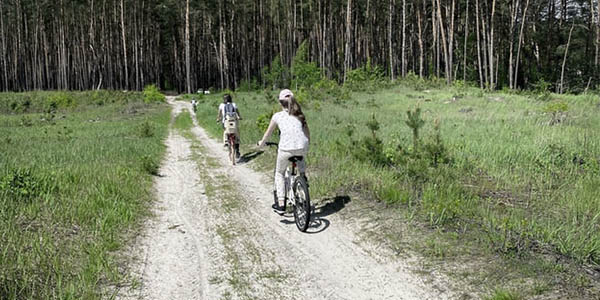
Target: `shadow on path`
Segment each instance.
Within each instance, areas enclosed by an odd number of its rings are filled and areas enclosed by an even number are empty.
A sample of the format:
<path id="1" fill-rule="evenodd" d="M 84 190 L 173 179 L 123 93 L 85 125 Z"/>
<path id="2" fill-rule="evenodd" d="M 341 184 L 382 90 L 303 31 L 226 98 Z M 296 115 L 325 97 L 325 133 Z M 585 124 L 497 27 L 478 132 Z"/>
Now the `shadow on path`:
<path id="1" fill-rule="evenodd" d="M 309 234 L 316 234 L 325 231 L 330 226 L 331 222 L 325 217 L 338 212 L 344 208 L 351 200 L 350 196 L 345 195 L 341 196 L 336 196 L 332 198 L 326 198 L 317 206 L 312 206 L 311 222 L 306 232 Z M 284 213 L 277 213 L 281 216 L 286 218 L 280 221 L 280 222 L 287 225 L 295 225 L 294 217 L 292 212 L 288 212 Z"/>
<path id="2" fill-rule="evenodd" d="M 238 163 L 243 164 L 251 161 L 265 152 L 263 151 L 254 151 L 246 153 L 245 153 L 239 158 Z"/>

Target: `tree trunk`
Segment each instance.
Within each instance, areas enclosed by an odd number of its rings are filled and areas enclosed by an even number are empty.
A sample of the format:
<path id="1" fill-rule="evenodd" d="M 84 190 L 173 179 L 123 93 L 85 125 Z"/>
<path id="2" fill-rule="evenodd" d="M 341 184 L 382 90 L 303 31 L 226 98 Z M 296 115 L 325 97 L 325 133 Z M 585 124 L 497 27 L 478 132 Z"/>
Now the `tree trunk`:
<path id="1" fill-rule="evenodd" d="M 466 79 L 467 59 L 467 42 L 469 33 L 468 32 L 468 26 L 469 2 L 470 1 L 466 0 L 466 4 L 465 23 L 465 36 L 464 40 L 463 61 L 463 82 L 466 83 Z"/>
<path id="2" fill-rule="evenodd" d="M 445 33 L 444 24 L 441 13 L 441 4 L 440 0 L 437 0 L 437 13 L 439 28 L 442 38 L 442 43 L 444 54 L 444 58 L 445 72 L 447 85 L 451 83 L 452 74 L 451 66 L 450 68 L 449 63 L 448 46 L 446 42 L 446 37 Z"/>
<path id="3" fill-rule="evenodd" d="M 516 86 L 518 81 L 518 74 L 520 59 L 520 53 L 521 47 L 523 40 L 523 36 L 524 26 L 526 22 L 528 6 L 529 4 L 529 0 L 527 0 L 526 3 L 522 16 L 521 21 L 521 26 L 519 36 L 519 41 L 517 49 L 517 53 L 515 65 L 514 76 L 513 84 Z"/>
<path id="4" fill-rule="evenodd" d="M 395 80 L 394 75 L 393 51 L 392 44 L 392 20 L 394 4 L 394 0 L 390 0 L 389 3 L 389 10 L 388 31 L 388 35 L 389 57 L 389 63 L 390 77 L 393 82 Z"/>
<path id="5" fill-rule="evenodd" d="M 422 27 L 421 12 L 420 8 L 416 8 L 417 18 L 418 33 L 419 55 L 419 77 L 422 78 L 424 77 L 424 51 L 423 38 Z"/>
<path id="6" fill-rule="evenodd" d="M 496 0 L 492 0 L 492 10 L 490 18 L 490 22 L 489 53 L 488 55 L 489 59 L 489 83 L 490 81 L 489 89 L 494 91 L 495 87 L 494 64 L 494 20 L 495 8 Z"/>
<path id="7" fill-rule="evenodd" d="M 127 91 L 129 89 L 129 85 L 128 66 L 127 52 L 126 37 L 126 31 L 124 19 L 124 0 L 121 0 L 120 4 L 121 8 L 121 18 L 122 38 L 123 48 L 124 66 L 125 74 L 124 83 L 124 87 Z"/>
<path id="8" fill-rule="evenodd" d="M 519 9 L 519 0 L 513 0 L 511 10 L 511 21 L 509 29 L 509 88 L 514 90 L 513 77 L 514 79 L 513 72 L 513 57 L 514 33 L 514 29 Z"/>
<path id="9" fill-rule="evenodd" d="M 433 41 L 432 42 L 433 56 L 435 56 L 435 67 L 436 77 L 440 78 L 440 69 L 439 65 L 440 61 L 439 54 L 439 36 L 437 22 L 436 11 L 435 6 L 436 8 L 436 0 L 432 0 L 431 10 L 432 30 Z"/>
<path id="10" fill-rule="evenodd" d="M 189 19 L 190 15 L 189 10 L 189 0 L 187 0 L 186 2 L 186 6 L 185 29 L 185 49 L 186 71 L 186 90 L 188 94 L 191 94 L 191 90 L 190 59 L 190 36 Z"/>
<path id="11" fill-rule="evenodd" d="M 596 20 L 596 39 L 595 58 L 595 62 L 596 72 L 600 71 L 598 68 L 599 67 L 600 59 L 599 49 L 600 47 L 600 1 L 597 1 L 597 6 L 598 4 L 596 11 L 597 15 Z"/>
<path id="12" fill-rule="evenodd" d="M 483 88 L 483 84 L 484 80 L 483 76 L 482 67 L 481 51 L 480 46 L 480 24 L 479 19 L 480 21 L 479 14 L 479 2 L 480 1 L 476 0 L 475 11 L 476 9 L 476 26 L 477 46 L 478 66 L 480 88 Z"/>
<path id="13" fill-rule="evenodd" d="M 406 0 L 402 0 L 402 8 L 403 12 L 402 17 L 402 46 L 401 50 L 402 70 L 401 75 L 403 78 L 406 77 L 406 68 L 407 70 L 406 61 L 406 54 L 405 56 L 406 50 Z"/>
<path id="14" fill-rule="evenodd" d="M 453 59 L 454 39 L 454 35 L 455 13 L 455 8 L 456 0 L 452 0 L 451 4 L 450 23 L 448 35 L 448 47 L 447 52 L 448 50 L 448 69 L 449 73 L 448 78 L 448 84 L 451 84 L 454 80 L 455 76 L 452 71 L 454 63 Z"/>
<path id="15" fill-rule="evenodd" d="M 61 58 L 61 70 L 62 74 L 61 77 L 62 85 L 62 89 L 69 89 L 68 81 L 67 66 L 67 53 L 65 27 L 65 15 L 64 10 L 63 1 L 61 0 L 61 19 L 60 23 L 61 47 L 62 49 L 60 54 Z"/>
<path id="16" fill-rule="evenodd" d="M 350 68 L 350 61 L 351 57 L 350 48 L 351 37 L 352 13 L 352 0 L 347 0 L 346 17 L 346 36 L 345 47 L 344 70 L 344 79 L 343 77 L 344 82 L 345 82 L 347 78 L 347 74 Z"/>
<path id="17" fill-rule="evenodd" d="M 567 56 L 570 44 L 572 34 L 575 24 L 575 20 L 573 20 L 573 24 L 572 25 L 569 33 L 568 40 L 565 51 L 563 59 L 561 73 L 560 88 L 559 93 L 561 94 L 563 93 L 564 81 L 563 83 L 564 78 L 564 74 Z"/>
<path id="18" fill-rule="evenodd" d="M 3 12 L 4 5 L 3 0 L 0 0 L 0 28 L 2 53 L 2 64 L 3 76 L 2 81 L 3 85 L 1 91 L 7 91 L 9 90 L 8 83 L 8 75 L 7 70 L 8 68 L 6 59 L 7 57 L 7 51 L 5 39 L 4 20 L 3 21 L 4 10 Z"/>

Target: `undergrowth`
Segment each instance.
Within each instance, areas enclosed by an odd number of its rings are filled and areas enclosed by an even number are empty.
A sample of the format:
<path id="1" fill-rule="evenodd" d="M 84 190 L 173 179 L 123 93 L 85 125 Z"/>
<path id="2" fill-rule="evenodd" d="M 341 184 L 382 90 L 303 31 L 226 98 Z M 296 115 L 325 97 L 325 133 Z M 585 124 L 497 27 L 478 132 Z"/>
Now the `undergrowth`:
<path id="1" fill-rule="evenodd" d="M 316 96 L 303 87 L 293 91 L 299 95 L 311 130 L 311 149 L 308 159 L 311 192 L 316 201 L 337 195 L 347 195 L 399 208 L 398 213 L 410 223 L 416 221 L 432 232 L 446 232 L 445 237 L 451 241 L 466 239 L 462 244 L 451 242 L 455 247 L 473 247 L 480 254 L 521 260 L 521 272 L 547 272 L 540 266 L 548 255 L 564 259 L 567 265 L 600 265 L 599 203 L 597 198 L 600 172 L 600 159 L 597 115 L 599 99 L 589 99 L 590 95 L 572 96 L 547 94 L 557 102 L 515 93 L 494 93 L 473 88 L 466 82 L 449 88 L 439 79 L 425 80 L 411 74 L 389 88 L 373 92 L 358 89 L 339 99 Z M 250 154 L 259 153 L 250 146 L 262 137 L 272 113 L 279 109 L 274 99 L 278 92 L 268 90 L 258 93 L 237 92 L 234 98 L 246 120 L 241 123 L 243 147 Z M 198 121 L 217 139 L 222 132 L 214 121 L 220 93 L 203 100 L 198 109 Z M 262 170 L 273 169 L 274 153 L 267 151 L 253 159 Z M 559 126 L 548 126 L 552 112 L 562 113 L 568 110 L 568 119 Z M 565 275 L 561 280 L 563 288 L 570 286 L 571 278 Z M 566 288 L 561 291 L 570 297 L 580 292 Z M 500 279 L 492 284 L 513 284 Z M 583 295 L 594 295 L 593 289 L 587 289 Z M 526 293 L 545 293 L 528 289 Z M 547 90 L 540 86 L 541 95 Z"/>
<path id="2" fill-rule="evenodd" d="M 99 299 L 104 297 L 102 291 L 107 285 L 120 283 L 123 275 L 115 251 L 122 247 L 126 235 L 136 231 L 142 216 L 146 215 L 152 198 L 151 189 L 152 175 L 157 174 L 158 164 L 165 150 L 163 140 L 166 136 L 169 117 L 169 107 L 159 104 L 144 104 L 142 93 L 94 91 L 90 92 L 41 92 L 0 94 L 0 154 L 0 266 L 0 299 Z"/>

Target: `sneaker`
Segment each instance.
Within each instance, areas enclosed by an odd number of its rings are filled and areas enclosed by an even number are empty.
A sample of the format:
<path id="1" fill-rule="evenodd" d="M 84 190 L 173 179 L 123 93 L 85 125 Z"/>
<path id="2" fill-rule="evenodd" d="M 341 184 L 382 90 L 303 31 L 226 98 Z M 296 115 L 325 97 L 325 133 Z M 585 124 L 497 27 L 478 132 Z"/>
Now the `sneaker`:
<path id="1" fill-rule="evenodd" d="M 277 204 L 273 204 L 272 207 L 274 210 L 282 212 L 285 211 L 285 207 L 280 206 Z"/>

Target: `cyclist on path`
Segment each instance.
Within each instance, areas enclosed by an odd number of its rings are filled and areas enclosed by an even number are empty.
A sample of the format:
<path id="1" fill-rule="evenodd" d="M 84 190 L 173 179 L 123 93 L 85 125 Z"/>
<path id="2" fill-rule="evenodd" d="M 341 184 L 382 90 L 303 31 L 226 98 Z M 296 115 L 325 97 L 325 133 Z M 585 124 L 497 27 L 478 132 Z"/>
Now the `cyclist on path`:
<path id="1" fill-rule="evenodd" d="M 236 104 L 232 100 L 231 94 L 225 94 L 223 99 L 223 103 L 220 104 L 218 109 L 217 122 L 221 122 L 222 127 L 224 130 L 224 125 L 226 118 L 234 118 L 237 124 L 237 121 L 242 119 L 242 118 Z M 235 135 L 236 137 L 235 145 L 236 157 L 239 158 L 240 154 L 239 150 L 240 138 L 239 128 L 237 125 Z M 226 131 L 223 131 L 223 137 L 224 147 L 229 147 L 227 137 Z"/>
<path id="2" fill-rule="evenodd" d="M 293 156 L 301 156 L 305 157 L 309 150 L 310 134 L 307 122 L 299 104 L 295 99 L 293 93 L 288 89 L 283 89 L 279 95 L 279 102 L 283 111 L 275 113 L 272 117 L 269 125 L 263 137 L 258 143 L 259 147 L 263 147 L 277 126 L 280 131 L 280 137 L 274 178 L 278 197 L 278 206 L 273 208 L 282 211 L 285 204 L 284 193 L 284 174 L 289 162 L 288 159 Z M 304 177 L 306 165 L 304 160 L 300 160 L 298 163 L 299 172 Z"/>

